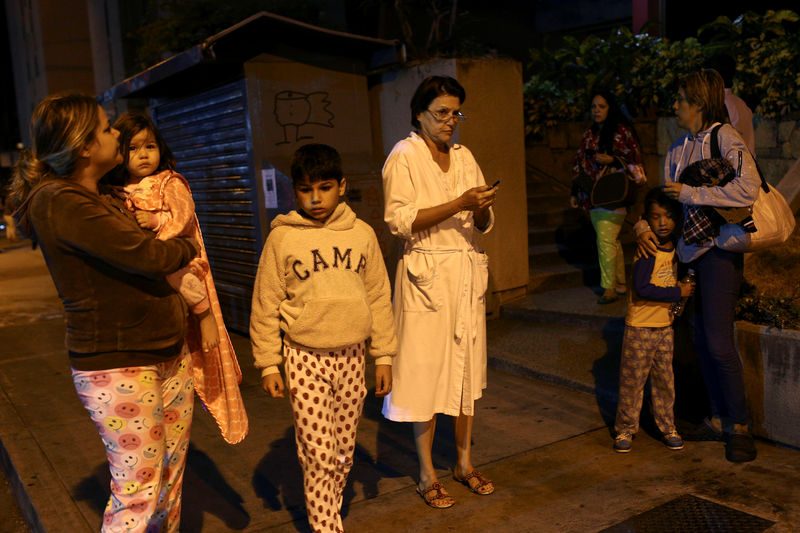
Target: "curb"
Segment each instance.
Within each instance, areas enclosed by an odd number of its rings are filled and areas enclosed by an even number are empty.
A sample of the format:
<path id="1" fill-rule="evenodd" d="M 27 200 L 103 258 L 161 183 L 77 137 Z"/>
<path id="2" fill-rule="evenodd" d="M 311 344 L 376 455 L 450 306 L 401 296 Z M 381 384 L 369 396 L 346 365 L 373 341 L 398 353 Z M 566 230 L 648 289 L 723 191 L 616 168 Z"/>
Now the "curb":
<path id="1" fill-rule="evenodd" d="M 7 476 L 8 482 L 28 526 L 33 533 L 40 533 L 65 531 L 76 532 L 93 530 L 71 497 L 68 489 L 63 485 L 54 468 L 42 451 L 34 436 L 20 417 L 2 388 L 0 388 L 0 463 Z M 10 458 L 23 456 L 28 458 L 24 461 L 14 463 Z M 33 498 L 31 493 L 42 493 L 41 497 Z M 34 505 L 34 501 L 39 502 L 39 506 Z"/>

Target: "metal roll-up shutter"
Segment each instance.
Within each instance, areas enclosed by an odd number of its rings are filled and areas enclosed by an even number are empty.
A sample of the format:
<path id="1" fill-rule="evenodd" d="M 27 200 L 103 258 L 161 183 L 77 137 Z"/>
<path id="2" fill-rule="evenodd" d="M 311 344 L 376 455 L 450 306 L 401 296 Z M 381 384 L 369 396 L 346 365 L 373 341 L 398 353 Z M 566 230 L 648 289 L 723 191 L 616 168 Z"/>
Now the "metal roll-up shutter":
<path id="1" fill-rule="evenodd" d="M 261 242 L 251 147 L 245 84 L 242 80 L 185 98 L 159 102 L 152 107 L 153 119 L 175 156 L 178 171 L 189 181 L 213 276 L 227 327 L 243 333 L 248 332 L 252 290 L 261 249 Z"/>

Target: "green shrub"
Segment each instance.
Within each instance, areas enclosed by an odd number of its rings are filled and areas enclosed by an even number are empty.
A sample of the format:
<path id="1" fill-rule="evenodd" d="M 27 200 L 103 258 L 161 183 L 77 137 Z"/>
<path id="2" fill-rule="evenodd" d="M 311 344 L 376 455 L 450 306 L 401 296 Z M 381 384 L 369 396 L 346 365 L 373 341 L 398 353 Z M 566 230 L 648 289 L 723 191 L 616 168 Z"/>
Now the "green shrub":
<path id="1" fill-rule="evenodd" d="M 719 17 L 713 22 L 701 27 L 698 33 L 701 37 L 710 36 L 705 48 L 708 53 L 728 51 L 737 59 L 737 75 L 732 89 L 746 100 L 756 103 L 754 110 L 757 114 L 771 118 L 782 116 L 800 110 L 800 72 L 797 67 L 800 56 L 800 15 L 790 10 L 770 11 L 761 16 L 749 11 L 732 21 L 727 17 Z"/>
<path id="2" fill-rule="evenodd" d="M 682 41 L 670 42 L 663 39 L 653 39 L 647 49 L 639 54 L 630 72 L 630 90 L 635 101 L 636 110 L 641 111 L 654 110 L 656 114 L 670 116 L 674 114 L 672 107 L 677 93 L 679 79 L 684 75 L 702 68 L 704 57 L 701 45 L 696 38 L 688 38 Z"/>
<path id="3" fill-rule="evenodd" d="M 745 255 L 744 273 L 746 280 L 736 310 L 737 319 L 746 320 L 758 324 L 781 328 L 800 329 L 800 280 L 797 275 L 797 259 L 800 255 L 800 218 L 798 218 L 794 232 L 786 242 L 778 246 Z"/>
<path id="4" fill-rule="evenodd" d="M 588 101 L 593 91 L 601 88 L 614 92 L 631 114 L 671 115 L 679 78 L 684 74 L 702 68 L 705 58 L 724 49 L 737 57 L 737 71 L 733 90 L 748 101 L 756 103 L 755 113 L 772 118 L 800 110 L 800 71 L 796 68 L 800 59 L 800 16 L 791 11 L 767 11 L 763 16 L 748 12 L 734 20 L 722 17 L 702 27 L 697 36 L 674 42 L 646 35 L 635 35 L 626 28 L 613 29 L 606 38 L 591 35 L 581 42 L 572 37 L 565 38 L 563 47 L 553 50 L 532 50 L 529 70 L 534 73 L 524 86 L 526 132 L 534 137 L 557 122 L 584 118 L 588 109 Z"/>
<path id="5" fill-rule="evenodd" d="M 742 295 L 737 302 L 736 311 L 736 319 L 745 320 L 756 324 L 783 329 L 800 329 L 800 297 L 778 297 L 758 293 L 755 286 L 746 283 Z"/>

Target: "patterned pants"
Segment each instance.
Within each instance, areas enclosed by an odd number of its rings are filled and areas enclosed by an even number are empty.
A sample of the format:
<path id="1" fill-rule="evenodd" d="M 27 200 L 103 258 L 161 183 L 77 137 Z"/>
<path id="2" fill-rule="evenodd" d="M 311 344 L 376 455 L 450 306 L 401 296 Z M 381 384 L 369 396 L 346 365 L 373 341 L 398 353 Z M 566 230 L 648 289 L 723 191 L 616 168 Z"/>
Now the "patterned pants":
<path id="1" fill-rule="evenodd" d="M 615 425 L 616 434 L 623 432 L 635 434 L 639 427 L 639 418 L 642 405 L 644 387 L 649 375 L 651 384 L 651 406 L 653 415 L 658 428 L 664 435 L 675 430 L 673 409 L 675 396 L 672 363 L 674 334 L 671 326 L 654 328 L 625 326 L 619 383 L 619 397 Z"/>
<path id="2" fill-rule="evenodd" d="M 178 532 L 180 520 L 182 482 L 189 441 L 194 397 L 189 355 L 185 345 L 180 355 L 171 361 L 154 365 L 119 368 L 97 371 L 72 370 L 74 384 L 80 399 L 96 426 L 105 446 L 111 474 L 111 495 L 104 513 L 102 531 L 111 533 L 124 532 Z"/>
<path id="3" fill-rule="evenodd" d="M 624 286 L 626 282 L 623 250 L 618 237 L 625 219 L 625 213 L 620 213 L 599 209 L 592 209 L 589 214 L 596 232 L 599 263 L 601 274 L 601 286 L 605 289 L 613 289 L 616 285 Z"/>
<path id="4" fill-rule="evenodd" d="M 367 391 L 364 380 L 365 360 L 365 344 L 361 342 L 333 352 L 306 351 L 287 346 L 284 347 L 287 382 L 293 411 L 298 458 L 303 472 L 305 500 L 309 523 L 314 532 L 344 532 L 340 514 L 343 493 L 352 464 L 357 428 Z"/>

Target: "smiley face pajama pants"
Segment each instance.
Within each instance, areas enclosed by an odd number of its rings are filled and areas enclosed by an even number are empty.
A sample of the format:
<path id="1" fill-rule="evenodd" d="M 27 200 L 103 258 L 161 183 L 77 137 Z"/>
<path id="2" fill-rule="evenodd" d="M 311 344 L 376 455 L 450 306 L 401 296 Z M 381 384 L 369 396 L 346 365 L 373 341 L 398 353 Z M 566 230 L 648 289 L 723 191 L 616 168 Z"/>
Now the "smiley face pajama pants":
<path id="1" fill-rule="evenodd" d="M 182 482 L 189 442 L 194 400 L 193 383 L 188 350 L 185 346 L 177 358 L 159 364 L 94 371 L 72 370 L 74 384 L 79 397 L 96 426 L 105 447 L 111 475 L 111 495 L 103 515 L 102 532 L 178 532 L 180 520 Z"/>
<path id="2" fill-rule="evenodd" d="M 365 360 L 365 342 L 334 351 L 307 351 L 284 345 L 285 369 L 293 413 L 298 458 L 303 472 L 304 492 L 309 524 L 314 532 L 344 532 L 340 514 L 343 493 L 352 464 L 357 428 L 367 391 L 364 380 Z"/>

